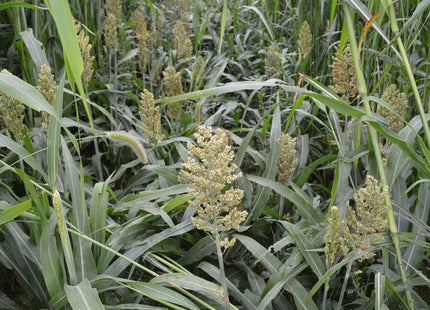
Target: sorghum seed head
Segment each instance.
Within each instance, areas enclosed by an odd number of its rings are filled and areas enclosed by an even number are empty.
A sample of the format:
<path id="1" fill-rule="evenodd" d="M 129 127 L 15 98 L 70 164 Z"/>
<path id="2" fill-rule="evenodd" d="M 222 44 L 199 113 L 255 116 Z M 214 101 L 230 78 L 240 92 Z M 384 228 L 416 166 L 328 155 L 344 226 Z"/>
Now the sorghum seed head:
<path id="1" fill-rule="evenodd" d="M 266 52 L 265 61 L 265 67 L 264 65 L 266 75 L 270 77 L 278 75 L 281 71 L 281 60 L 279 54 L 279 48 L 277 44 L 278 43 L 272 43 L 268 48 Z"/>
<path id="2" fill-rule="evenodd" d="M 0 107 L 0 114 L 2 117 L 7 130 L 6 132 L 7 136 L 11 138 L 13 137 L 19 144 L 23 144 L 23 136 L 22 132 L 25 128 L 24 123 L 24 115 L 25 107 L 22 103 L 10 96 L 0 91 L 0 103 L 3 103 Z M 11 74 L 8 70 L 2 69 L 1 73 Z"/>
<path id="3" fill-rule="evenodd" d="M 180 72 L 176 72 L 176 70 L 172 67 L 168 67 L 163 71 L 164 79 L 165 92 L 167 97 L 179 95 L 184 93 L 183 91 L 181 77 Z M 172 102 L 168 104 L 167 109 L 167 113 L 168 117 L 172 120 L 177 120 L 181 118 L 181 113 L 182 101 L 177 102 Z"/>
<path id="4" fill-rule="evenodd" d="M 335 92 L 342 95 L 342 99 L 349 103 L 356 98 L 357 93 L 356 82 L 356 78 L 353 60 L 351 49 L 348 43 L 344 48 L 339 58 L 334 56 L 333 57 L 333 64 L 329 66 L 332 68 L 333 79 L 334 85 L 330 85 L 329 88 Z M 337 54 L 339 50 L 336 46 Z"/>
<path id="5" fill-rule="evenodd" d="M 236 174 L 237 166 L 233 163 L 234 153 L 229 144 L 228 134 L 222 129 L 216 129 L 213 135 L 211 127 L 199 126 L 198 131 L 195 135 L 197 141 L 197 145 L 188 142 L 188 162 L 184 164 L 179 177 L 179 181 L 184 184 L 190 183 L 194 186 L 188 190 L 188 193 L 194 196 L 195 200 L 189 202 L 190 206 L 196 210 L 199 217 L 192 220 L 198 229 L 205 230 L 213 234 L 239 228 L 241 222 L 244 221 L 248 213 L 242 210 L 237 206 L 242 200 L 244 191 L 230 186 L 233 181 L 242 176 L 240 172 Z"/>
<path id="6" fill-rule="evenodd" d="M 192 43 L 182 22 L 178 21 L 175 25 L 173 30 L 174 38 L 174 47 L 177 52 L 177 55 L 178 59 L 187 58 L 191 57 L 192 51 Z"/>
<path id="7" fill-rule="evenodd" d="M 278 161 L 278 181 L 282 184 L 288 184 L 290 178 L 295 169 L 294 166 L 296 162 L 294 158 L 296 152 L 295 148 L 296 144 L 296 138 L 292 138 L 289 134 L 282 134 L 280 139 L 277 140 L 280 150 L 280 155 Z"/>
<path id="8" fill-rule="evenodd" d="M 39 91 L 50 104 L 53 105 L 56 93 L 58 88 L 54 80 L 54 76 L 51 72 L 51 70 L 48 65 L 42 64 L 38 79 Z M 42 113 L 44 120 L 42 123 L 42 128 L 46 131 L 48 128 L 50 117 L 49 113 L 45 112 Z"/>
<path id="9" fill-rule="evenodd" d="M 400 93 L 395 84 L 392 84 L 385 90 L 381 98 L 381 99 L 389 104 L 399 116 L 394 113 L 388 109 L 381 105 L 378 104 L 377 113 L 384 117 L 388 120 L 388 127 L 397 134 L 404 126 L 401 118 L 405 117 L 407 106 L 407 99 L 405 93 Z"/>
<path id="10" fill-rule="evenodd" d="M 312 44 L 312 36 L 311 29 L 307 21 L 305 20 L 302 25 L 300 29 L 299 35 L 298 46 L 299 57 L 298 64 L 302 63 L 301 62 L 307 55 L 308 54 Z"/>
<path id="11" fill-rule="evenodd" d="M 163 135 L 159 134 L 160 128 L 160 124 L 161 114 L 158 105 L 156 105 L 153 94 L 149 91 L 145 89 L 143 93 L 141 93 L 140 108 L 140 115 L 142 120 L 142 124 L 144 129 L 144 133 L 143 134 L 146 140 L 151 143 L 153 147 L 163 139 Z"/>

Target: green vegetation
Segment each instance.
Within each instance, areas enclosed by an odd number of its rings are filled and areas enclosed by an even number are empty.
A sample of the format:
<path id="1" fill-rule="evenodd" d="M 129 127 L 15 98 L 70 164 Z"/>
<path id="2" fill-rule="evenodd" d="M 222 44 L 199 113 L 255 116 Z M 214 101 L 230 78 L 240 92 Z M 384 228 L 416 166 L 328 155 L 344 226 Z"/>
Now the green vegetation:
<path id="1" fill-rule="evenodd" d="M 430 131 L 429 127 L 430 1 L 360 1 L 356 0 L 326 1 L 165 0 L 161 1 L 105 0 L 1 1 L 0 12 L 0 309 L 232 309 L 260 310 L 307 309 L 430 309 Z"/>

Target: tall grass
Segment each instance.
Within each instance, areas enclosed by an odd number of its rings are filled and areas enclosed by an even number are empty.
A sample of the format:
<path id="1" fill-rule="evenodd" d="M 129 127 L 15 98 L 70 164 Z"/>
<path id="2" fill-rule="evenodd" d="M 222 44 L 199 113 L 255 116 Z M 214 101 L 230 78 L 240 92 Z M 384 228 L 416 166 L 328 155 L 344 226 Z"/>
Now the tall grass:
<path id="1" fill-rule="evenodd" d="M 0 69 L 8 69 L 0 74 L 0 276 L 0 309 L 393 309 L 429 309 L 429 283 L 430 140 L 428 107 L 429 93 L 429 1 L 271 1 L 195 1 L 187 0 L 143 1 L 58 1 L 4 2 L 0 4 Z M 189 144 L 202 145 L 195 134 L 199 125 L 224 129 L 235 155 L 233 161 L 242 175 L 217 192 L 208 191 L 213 207 L 192 195 L 193 185 L 180 183 L 183 164 L 192 158 Z M 234 189 L 243 190 L 243 200 L 234 208 L 248 213 L 238 230 L 226 231 L 232 206 L 221 199 Z M 189 171 L 208 171 L 200 182 L 221 182 L 211 163 L 221 159 L 206 153 L 195 158 L 198 165 Z M 56 85 L 52 99 L 42 96 L 41 65 L 49 65 Z M 204 221 L 218 229 L 206 235 Z M 222 243 L 221 236 L 237 241 L 229 246 Z M 381 204 L 372 200 L 387 189 Z M 85 33 L 77 37 L 75 24 L 80 24 Z M 376 221 L 384 209 L 388 213 L 381 223 Z M 212 207 L 221 212 L 208 219 Z M 404 100 L 406 105 L 405 113 L 398 105 Z M 21 116 L 18 104 L 26 108 Z"/>

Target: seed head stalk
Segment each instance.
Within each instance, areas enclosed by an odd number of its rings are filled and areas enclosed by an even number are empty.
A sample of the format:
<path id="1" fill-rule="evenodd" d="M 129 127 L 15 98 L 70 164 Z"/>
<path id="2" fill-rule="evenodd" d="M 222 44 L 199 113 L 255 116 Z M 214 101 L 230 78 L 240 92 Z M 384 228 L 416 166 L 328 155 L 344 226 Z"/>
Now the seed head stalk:
<path id="1" fill-rule="evenodd" d="M 366 112 L 369 116 L 372 116 L 372 111 L 370 107 L 369 101 L 365 99 L 367 97 L 367 89 L 363 73 L 359 61 L 357 44 L 355 38 L 354 24 L 351 15 L 350 8 L 345 4 L 343 7 L 348 31 L 351 49 L 353 56 L 355 69 L 357 78 L 357 86 L 360 96 L 366 100 L 362 101 Z M 389 227 L 395 248 L 402 282 L 406 286 L 405 293 L 408 306 L 411 310 L 414 308 L 410 292 L 406 284 L 407 279 L 405 271 L 403 267 L 402 256 L 399 243 L 397 226 L 394 215 L 389 196 L 385 199 L 385 203 L 389 208 L 388 215 Z M 382 156 L 378 144 L 377 132 L 370 125 L 368 128 L 369 135 L 377 164 L 380 180 L 383 185 L 387 185 L 387 181 L 383 164 Z"/>

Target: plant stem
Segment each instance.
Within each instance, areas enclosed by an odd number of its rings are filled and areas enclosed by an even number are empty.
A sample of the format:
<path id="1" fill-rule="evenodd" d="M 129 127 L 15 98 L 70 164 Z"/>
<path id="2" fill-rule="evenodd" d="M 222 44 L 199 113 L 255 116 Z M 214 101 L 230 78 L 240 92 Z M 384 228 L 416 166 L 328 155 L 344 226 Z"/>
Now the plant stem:
<path id="1" fill-rule="evenodd" d="M 408 59 L 404 45 L 400 36 L 398 36 L 396 40 L 405 68 L 407 74 L 414 94 L 415 99 L 423 126 L 425 135 L 427 142 L 427 146 L 430 147 L 430 131 L 428 123 L 426 119 L 424 108 L 421 100 L 413 73 Z M 393 5 L 388 8 L 388 15 L 390 19 L 391 28 L 395 36 L 399 33 L 399 30 L 396 17 L 395 12 Z M 385 6 L 388 6 L 388 1 L 384 0 L 383 2 Z"/>
<path id="2" fill-rule="evenodd" d="M 322 304 L 322 308 L 320 309 L 325 310 L 327 309 L 327 298 L 329 287 L 329 280 L 327 280 L 326 284 L 325 282 L 324 291 L 323 300 Z"/>
<path id="3" fill-rule="evenodd" d="M 360 95 L 365 99 L 367 96 L 367 89 L 363 73 L 359 61 L 357 44 L 355 38 L 354 24 L 351 16 L 350 9 L 347 5 L 343 5 L 348 30 L 351 50 L 353 57 L 357 80 L 357 87 Z M 405 294 L 408 305 L 410 309 L 413 309 L 413 304 L 410 292 L 406 284 L 407 279 L 403 265 L 402 256 L 399 243 L 397 226 L 389 196 L 385 200 L 385 204 L 389 207 L 388 218 L 389 226 L 396 252 L 402 283 L 405 287 Z M 387 181 L 383 164 L 382 157 L 378 144 L 377 134 L 373 127 L 368 126 L 368 131 L 377 164 L 380 180 L 383 185 L 387 185 Z M 372 117 L 372 111 L 368 100 L 364 100 L 363 104 L 367 114 Z"/>
<path id="4" fill-rule="evenodd" d="M 347 283 L 349 279 L 350 274 L 352 265 L 353 263 L 353 256 L 351 256 L 351 258 L 347 265 L 347 269 L 343 283 L 339 299 L 337 307 L 337 310 L 340 310 L 342 306 L 343 299 L 346 289 Z"/>
<path id="5" fill-rule="evenodd" d="M 229 304 L 229 299 L 227 287 L 227 281 L 226 281 L 224 265 L 223 256 L 220 244 L 220 234 L 216 232 L 215 236 L 215 240 L 217 252 L 218 261 L 220 272 L 220 277 L 221 283 L 223 290 L 223 299 L 225 303 L 225 308 L 226 310 L 230 309 Z"/>

